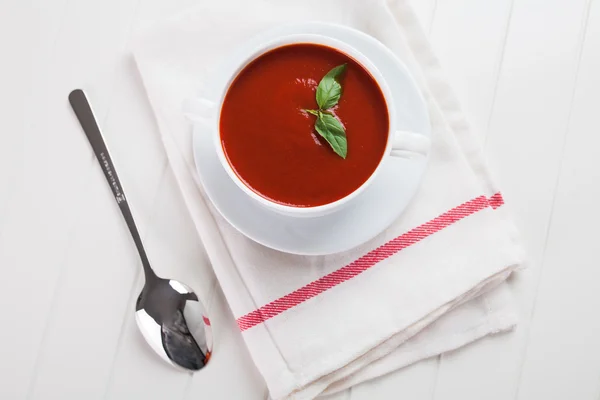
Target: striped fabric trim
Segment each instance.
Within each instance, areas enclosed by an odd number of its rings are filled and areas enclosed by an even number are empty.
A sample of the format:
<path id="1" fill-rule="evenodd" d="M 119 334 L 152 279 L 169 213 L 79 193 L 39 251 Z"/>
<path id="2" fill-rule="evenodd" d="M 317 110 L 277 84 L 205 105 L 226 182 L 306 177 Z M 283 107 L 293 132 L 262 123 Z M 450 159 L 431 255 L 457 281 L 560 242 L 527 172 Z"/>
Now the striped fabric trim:
<path id="1" fill-rule="evenodd" d="M 241 331 L 245 331 L 298 305 L 364 272 L 383 260 L 443 229 L 487 207 L 498 208 L 504 203 L 501 193 L 497 193 L 489 198 L 481 196 L 466 202 L 415 228 L 391 240 L 377 248 L 367 253 L 351 263 L 316 280 L 237 319 L 238 326 Z"/>

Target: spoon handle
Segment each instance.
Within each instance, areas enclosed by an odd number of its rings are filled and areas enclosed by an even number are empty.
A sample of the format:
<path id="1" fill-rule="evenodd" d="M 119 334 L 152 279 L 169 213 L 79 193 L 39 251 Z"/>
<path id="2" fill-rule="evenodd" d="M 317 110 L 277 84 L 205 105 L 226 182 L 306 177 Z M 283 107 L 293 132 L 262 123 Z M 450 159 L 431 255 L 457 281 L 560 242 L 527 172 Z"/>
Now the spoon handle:
<path id="1" fill-rule="evenodd" d="M 118 176 L 115 168 L 92 110 L 84 92 L 80 89 L 75 89 L 69 95 L 69 102 L 84 131 L 95 154 L 125 220 L 139 253 L 147 280 L 156 278 L 156 275 L 152 269 L 149 262 L 138 231 Z"/>

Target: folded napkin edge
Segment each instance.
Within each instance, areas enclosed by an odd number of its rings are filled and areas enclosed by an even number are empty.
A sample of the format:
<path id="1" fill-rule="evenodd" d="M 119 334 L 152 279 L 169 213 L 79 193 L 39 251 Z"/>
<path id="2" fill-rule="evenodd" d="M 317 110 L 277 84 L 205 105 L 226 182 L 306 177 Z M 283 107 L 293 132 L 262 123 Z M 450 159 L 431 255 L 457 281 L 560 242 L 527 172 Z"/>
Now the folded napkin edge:
<path id="1" fill-rule="evenodd" d="M 502 284 L 516 268 L 518 263 L 510 265 L 493 275 L 483 280 L 472 289 L 445 303 L 405 329 L 382 338 L 378 342 L 367 346 L 367 349 L 358 354 L 350 356 L 341 367 L 338 356 L 347 349 L 341 349 L 335 353 L 328 353 L 326 357 L 320 360 L 319 364 L 331 365 L 330 369 L 310 376 L 305 370 L 316 370 L 302 365 L 302 371 L 294 372 L 288 367 L 287 371 L 282 371 L 278 377 L 273 377 L 279 382 L 294 382 L 292 387 L 288 388 L 286 396 L 297 396 L 293 399 L 303 399 L 305 392 L 309 394 L 308 399 L 325 390 L 332 383 L 343 379 L 357 373 L 363 368 L 375 362 L 384 357 L 435 322 L 442 316 L 461 305 L 478 297 Z M 506 321 L 515 321 L 509 326 L 499 324 L 496 330 L 487 334 L 491 334 L 510 329 L 518 320 L 518 315 L 514 309 L 508 308 Z M 482 323 L 454 335 L 457 337 L 456 342 L 460 342 L 459 335 L 463 336 L 473 329 L 482 329 L 493 325 L 486 318 Z M 462 338 L 467 343 L 476 339 Z"/>

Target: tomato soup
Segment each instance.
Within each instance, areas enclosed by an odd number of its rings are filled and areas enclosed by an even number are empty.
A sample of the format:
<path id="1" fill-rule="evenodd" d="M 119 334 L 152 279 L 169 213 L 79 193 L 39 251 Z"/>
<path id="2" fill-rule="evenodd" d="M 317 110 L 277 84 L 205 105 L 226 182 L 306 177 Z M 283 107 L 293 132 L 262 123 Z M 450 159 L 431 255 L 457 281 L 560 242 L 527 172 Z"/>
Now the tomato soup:
<path id="1" fill-rule="evenodd" d="M 384 97 L 377 83 L 365 68 L 345 54 L 325 46 L 313 44 L 295 44 L 276 48 L 256 58 L 239 73 L 230 86 L 225 96 L 220 115 L 220 139 L 227 160 L 239 178 L 256 193 L 273 202 L 294 207 L 311 207 L 324 205 L 340 199 L 355 191 L 371 176 L 383 157 L 387 142 L 389 126 L 389 117 Z M 348 65 L 339 80 L 343 90 L 338 104 L 329 111 L 339 119 L 345 129 L 347 141 L 347 155 L 345 159 L 335 154 L 330 145 L 315 130 L 316 117 L 302 110 L 318 108 L 315 93 L 320 80 L 333 68 L 344 63 Z"/>

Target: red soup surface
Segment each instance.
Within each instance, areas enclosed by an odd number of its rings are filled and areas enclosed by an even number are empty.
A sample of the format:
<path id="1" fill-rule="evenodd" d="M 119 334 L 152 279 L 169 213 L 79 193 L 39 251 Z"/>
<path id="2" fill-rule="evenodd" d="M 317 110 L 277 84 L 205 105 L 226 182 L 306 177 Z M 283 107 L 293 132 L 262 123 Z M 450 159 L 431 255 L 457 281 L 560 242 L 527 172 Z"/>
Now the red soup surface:
<path id="1" fill-rule="evenodd" d="M 274 202 L 295 207 L 310 207 L 324 205 L 343 198 L 361 186 L 373 173 L 383 156 L 387 141 L 389 118 L 384 97 L 374 78 L 359 64 L 348 56 L 329 47 L 312 44 L 296 44 L 281 47 L 261 55 L 242 70 L 232 83 L 225 97 L 220 116 L 220 139 L 226 156 L 233 170 L 247 186 L 260 195 Z M 346 160 L 335 154 L 331 147 L 314 129 L 316 117 L 307 113 L 302 109 L 318 109 L 315 97 L 317 85 L 329 70 L 345 62 L 347 66 L 345 73 L 338 79 L 342 87 L 342 93 L 338 105 L 331 110 L 341 121 L 346 131 L 348 147 Z"/>

